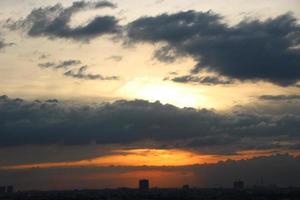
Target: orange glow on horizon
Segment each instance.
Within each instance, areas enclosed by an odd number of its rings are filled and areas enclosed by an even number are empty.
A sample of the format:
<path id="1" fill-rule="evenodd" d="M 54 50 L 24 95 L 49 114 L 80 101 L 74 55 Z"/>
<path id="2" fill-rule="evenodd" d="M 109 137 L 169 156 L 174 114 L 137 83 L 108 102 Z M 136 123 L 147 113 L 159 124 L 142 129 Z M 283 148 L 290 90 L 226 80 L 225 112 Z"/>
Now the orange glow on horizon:
<path id="1" fill-rule="evenodd" d="M 187 151 L 172 149 L 135 149 L 125 150 L 121 149 L 112 151 L 112 155 L 103 156 L 94 158 L 87 160 L 72 161 L 60 162 L 38 163 L 34 164 L 26 164 L 9 166 L 1 167 L 0 169 L 15 170 L 21 169 L 42 168 L 50 168 L 73 167 L 95 167 L 122 166 L 152 166 L 156 167 L 163 166 L 186 166 L 190 165 L 203 164 L 205 163 L 210 164 L 228 160 L 229 159 L 233 160 L 250 159 L 254 157 L 261 156 L 269 156 L 275 154 L 277 150 L 261 150 L 241 151 L 234 155 L 209 155 L 203 154 Z M 300 151 L 288 152 L 281 152 L 282 153 L 288 153 L 294 156 L 300 155 Z"/>

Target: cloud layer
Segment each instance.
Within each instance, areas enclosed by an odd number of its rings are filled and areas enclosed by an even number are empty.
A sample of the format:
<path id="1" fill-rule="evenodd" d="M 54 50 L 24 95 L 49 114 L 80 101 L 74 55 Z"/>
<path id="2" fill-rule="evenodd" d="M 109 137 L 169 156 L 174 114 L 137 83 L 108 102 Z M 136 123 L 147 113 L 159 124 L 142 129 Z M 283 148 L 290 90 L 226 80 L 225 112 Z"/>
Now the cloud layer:
<path id="1" fill-rule="evenodd" d="M 299 143 L 300 129 L 300 117 L 296 114 L 272 114 L 251 112 L 246 110 L 235 111 L 231 113 L 219 113 L 215 111 L 203 109 L 199 110 L 188 108 L 181 109 L 170 105 L 163 105 L 158 102 L 152 103 L 140 100 L 130 101 L 117 101 L 113 103 L 107 103 L 96 106 L 67 106 L 55 100 L 30 102 L 19 99 L 11 99 L 4 95 L 0 99 L 0 146 L 8 146 L 38 144 L 57 144 L 68 145 L 96 143 L 101 144 L 125 144 L 140 143 L 143 148 L 143 141 L 152 140 L 155 146 L 161 148 L 190 148 L 204 152 L 226 154 L 231 154 L 243 150 L 272 149 L 295 149 Z"/>
<path id="2" fill-rule="evenodd" d="M 264 95 L 257 97 L 261 100 L 277 101 L 293 101 L 300 100 L 300 95 Z"/>
<path id="3" fill-rule="evenodd" d="M 278 85 L 285 86 L 296 84 L 300 76 L 300 27 L 295 17 L 289 13 L 262 21 L 263 20 L 250 19 L 244 20 L 235 25 L 231 26 L 222 22 L 223 18 L 219 15 L 212 12 L 185 11 L 172 14 L 163 14 L 153 17 L 142 17 L 128 24 L 127 31 L 127 35 L 130 43 L 160 43 L 164 44 L 161 48 L 157 49 L 154 55 L 158 60 L 166 62 L 174 62 L 178 57 L 191 56 L 197 63 L 190 72 L 196 74 L 204 70 L 211 71 L 230 78 L 244 81 L 249 80 L 254 81 L 259 80 L 268 81 Z"/>
<path id="4" fill-rule="evenodd" d="M 290 13 L 285 14 L 264 20 L 254 19 L 245 19 L 234 25 L 224 24 L 224 18 L 218 14 L 211 11 L 206 12 L 192 11 L 184 11 L 171 14 L 163 14 L 152 17 L 140 17 L 124 26 L 120 25 L 118 19 L 114 16 L 97 16 L 92 19 L 87 24 L 74 27 L 69 26 L 72 16 L 78 12 L 89 9 L 108 8 L 113 8 L 117 6 L 107 1 L 90 2 L 86 1 L 79 1 L 66 8 L 59 4 L 32 10 L 30 14 L 23 19 L 16 21 L 9 20 L 7 26 L 13 29 L 23 29 L 31 37 L 44 36 L 50 38 L 60 38 L 73 39 L 79 41 L 87 41 L 105 34 L 119 34 L 119 39 L 123 39 L 125 43 L 158 43 L 160 47 L 154 51 L 154 57 L 163 62 L 171 63 L 182 57 L 191 57 L 196 61 L 196 65 L 190 70 L 189 80 L 195 82 L 195 74 L 207 71 L 226 77 L 231 80 L 248 81 L 267 81 L 282 86 L 294 86 L 298 84 L 300 73 L 300 27 L 296 18 Z M 208 77 L 199 81 L 204 83 L 213 82 L 219 82 L 216 78 Z M 121 61 L 121 57 L 111 57 L 117 61 Z M 184 80 L 180 77 L 172 81 Z"/>

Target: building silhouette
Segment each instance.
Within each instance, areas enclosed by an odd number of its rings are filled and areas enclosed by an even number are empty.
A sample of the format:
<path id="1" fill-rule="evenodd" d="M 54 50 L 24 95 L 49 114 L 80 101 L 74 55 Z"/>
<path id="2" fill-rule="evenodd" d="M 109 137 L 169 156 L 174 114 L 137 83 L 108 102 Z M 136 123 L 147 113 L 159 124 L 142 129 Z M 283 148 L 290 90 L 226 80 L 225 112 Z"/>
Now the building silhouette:
<path id="1" fill-rule="evenodd" d="M 186 184 L 182 186 L 182 189 L 185 190 L 189 190 L 190 188 L 188 184 Z"/>
<path id="2" fill-rule="evenodd" d="M 14 191 L 14 187 L 11 185 L 7 186 L 0 186 L 0 193 L 13 193 Z"/>
<path id="3" fill-rule="evenodd" d="M 233 188 L 237 190 L 241 190 L 244 189 L 244 182 L 240 180 L 235 180 L 233 184 Z"/>
<path id="4" fill-rule="evenodd" d="M 148 190 L 149 188 L 149 180 L 145 179 L 141 179 L 140 181 L 139 179 L 139 189 L 142 190 Z"/>
<path id="5" fill-rule="evenodd" d="M 14 187 L 11 185 L 10 185 L 6 187 L 6 192 L 9 193 L 13 193 L 14 191 Z"/>
<path id="6" fill-rule="evenodd" d="M 6 191 L 6 187 L 4 186 L 0 186 L 0 193 L 5 193 Z"/>

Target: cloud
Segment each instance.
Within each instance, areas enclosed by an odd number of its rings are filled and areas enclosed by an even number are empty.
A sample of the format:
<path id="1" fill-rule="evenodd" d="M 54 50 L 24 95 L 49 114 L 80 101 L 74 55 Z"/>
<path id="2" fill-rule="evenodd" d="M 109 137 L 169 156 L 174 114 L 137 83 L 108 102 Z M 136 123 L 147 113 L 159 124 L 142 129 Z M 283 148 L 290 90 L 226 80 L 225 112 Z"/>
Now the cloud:
<path id="1" fill-rule="evenodd" d="M 76 67 L 82 63 L 80 60 L 68 59 L 70 60 L 66 60 L 58 62 L 59 63 L 51 62 L 39 63 L 38 66 L 42 68 L 50 68 L 55 70 L 58 69 L 64 69 L 63 75 L 67 77 L 70 77 L 78 79 L 87 80 L 118 80 L 121 79 L 117 76 L 106 76 L 106 77 L 99 74 L 95 74 L 87 73 L 88 66 L 86 65 L 79 67 L 81 68 L 69 70 L 68 69 L 72 67 L 72 68 Z"/>
<path id="2" fill-rule="evenodd" d="M 203 181 L 207 185 L 212 186 L 217 183 L 222 185 L 226 187 L 232 187 L 233 180 L 239 178 L 245 181 L 246 186 L 251 186 L 261 184 L 262 178 L 265 185 L 273 185 L 275 184 L 281 186 L 299 185 L 300 184 L 296 179 L 300 177 L 298 175 L 299 169 L 297 169 L 300 165 L 300 157 L 293 157 L 286 155 L 275 155 L 271 156 L 259 157 L 247 160 L 235 161 L 230 161 L 222 162 L 215 164 L 204 165 L 196 166 L 194 169 L 196 178 Z"/>
<path id="3" fill-rule="evenodd" d="M 86 24 L 77 26 L 73 28 L 69 26 L 73 15 L 81 11 L 86 10 L 104 8 L 115 8 L 115 5 L 107 1 L 85 2 L 87 1 L 77 1 L 70 6 L 65 8 L 60 4 L 32 10 L 30 14 L 24 19 L 17 21 L 9 20 L 7 27 L 13 30 L 18 29 L 22 29 L 26 30 L 28 35 L 32 37 L 38 37 L 45 36 L 51 39 L 58 38 L 63 38 L 76 40 L 83 41 L 87 41 L 99 36 L 107 34 L 115 34 L 119 32 L 118 20 L 113 16 L 97 16 Z"/>
<path id="4" fill-rule="evenodd" d="M 220 78 L 216 76 L 207 76 L 201 77 L 190 75 L 184 75 L 186 76 L 181 76 L 175 77 L 171 79 L 173 82 L 184 83 L 195 83 L 207 85 L 222 85 L 233 84 L 234 82 L 233 80 L 223 79 Z"/>
<path id="5" fill-rule="evenodd" d="M 7 43 L 2 39 L 0 37 L 0 50 L 5 48 L 11 46 L 15 45 L 15 43 Z"/>
<path id="6" fill-rule="evenodd" d="M 58 162 L 71 162 L 81 160 L 88 160 L 96 158 L 103 156 L 113 155 L 115 153 L 112 149 L 117 147 L 111 147 L 109 148 L 104 146 L 91 144 L 89 145 L 83 145 L 67 146 L 57 144 L 55 145 L 27 145 L 7 147 L 1 147 L 0 156 L 5 159 L 0 159 L 0 168 L 6 166 L 11 166 L 29 164 L 37 163 Z M 20 157 L 21 153 L 23 155 Z"/>
<path id="7" fill-rule="evenodd" d="M 154 55 L 158 60 L 166 62 L 172 62 L 181 57 L 191 56 L 197 63 L 191 71 L 191 74 L 196 74 L 202 71 L 210 71 L 229 78 L 244 81 L 255 81 L 259 80 L 266 81 L 282 86 L 288 86 L 296 84 L 299 80 L 300 74 L 300 51 L 299 47 L 300 43 L 300 27 L 295 17 L 289 13 L 265 20 L 247 19 L 243 20 L 237 24 L 231 26 L 223 22 L 223 17 L 210 11 L 206 12 L 187 11 L 170 14 L 163 14 L 153 17 L 142 17 L 128 24 L 127 29 L 128 43 L 159 43 L 163 46 L 155 51 Z"/>
<path id="8" fill-rule="evenodd" d="M 1 39 L 0 40 L 0 49 L 4 48 L 5 46 L 6 48 L 6 43 Z"/>
<path id="9" fill-rule="evenodd" d="M 58 103 L 60 102 L 56 99 L 49 99 L 44 102 L 48 103 Z"/>
<path id="10" fill-rule="evenodd" d="M 38 66 L 42 68 L 51 68 L 55 69 L 66 68 L 64 69 L 71 67 L 71 66 L 75 66 L 81 64 L 81 62 L 82 61 L 78 60 L 71 59 L 69 60 L 60 61 L 59 63 L 51 62 L 39 63 Z"/>
<path id="11" fill-rule="evenodd" d="M 40 53 L 39 57 L 37 58 L 40 60 L 42 60 L 50 57 L 50 54 L 48 54 Z"/>
<path id="12" fill-rule="evenodd" d="M 285 101 L 300 100 L 300 95 L 261 95 L 263 96 L 259 96 L 258 99 L 262 100 L 275 101 Z"/>
<path id="13" fill-rule="evenodd" d="M 79 79 L 90 80 L 119 80 L 119 77 L 117 76 L 107 76 L 105 77 L 99 74 L 94 74 L 86 73 L 86 70 L 89 68 L 86 66 L 81 66 L 77 71 L 73 70 L 70 70 L 64 73 L 65 76 Z"/>
<path id="14" fill-rule="evenodd" d="M 118 55 L 114 55 L 109 57 L 106 59 L 117 61 L 115 62 L 120 62 L 123 58 L 123 57 Z"/>
<path id="15" fill-rule="evenodd" d="M 42 101 L 31 102 L 20 99 L 11 99 L 6 96 L 0 96 L 0 146 L 32 145 L 55 144 L 70 145 L 95 143 L 100 144 L 130 144 L 134 143 L 141 144 L 140 148 L 145 148 L 144 141 L 152 140 L 157 148 L 191 148 L 199 151 L 233 153 L 237 151 L 253 149 L 269 149 L 273 148 L 288 149 L 299 143 L 300 123 L 300 116 L 296 114 L 273 114 L 252 112 L 242 109 L 226 113 L 219 113 L 213 110 L 185 108 L 181 109 L 170 105 L 163 105 L 158 102 L 152 103 L 140 100 L 130 101 L 119 101 L 92 106 L 86 105 L 78 106 L 66 105 L 59 102 L 49 103 Z"/>
<path id="16" fill-rule="evenodd" d="M 162 62 L 168 63 L 172 63 L 175 62 L 176 59 L 178 55 L 176 53 L 170 46 L 164 46 L 159 49 L 157 49 L 154 53 L 153 57 L 158 60 Z"/>
<path id="17" fill-rule="evenodd" d="M 173 72 L 169 72 L 169 75 L 178 75 L 178 73 L 174 71 Z"/>

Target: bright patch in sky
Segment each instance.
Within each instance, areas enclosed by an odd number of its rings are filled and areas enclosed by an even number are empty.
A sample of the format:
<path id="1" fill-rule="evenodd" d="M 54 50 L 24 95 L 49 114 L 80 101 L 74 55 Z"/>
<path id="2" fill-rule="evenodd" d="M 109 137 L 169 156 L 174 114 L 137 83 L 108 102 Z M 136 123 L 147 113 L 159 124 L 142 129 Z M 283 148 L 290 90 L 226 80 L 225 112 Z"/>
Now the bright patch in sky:
<path id="1" fill-rule="evenodd" d="M 160 102 L 165 104 L 167 103 L 172 104 L 179 107 L 198 107 L 204 103 L 205 99 L 204 97 L 200 95 L 200 90 L 196 91 L 192 87 L 181 86 L 177 84 L 167 82 L 160 80 L 141 78 L 137 78 L 131 81 L 130 81 L 122 87 L 119 91 L 121 94 L 130 98 L 144 99 L 152 102 L 156 101 L 160 101 Z"/>

